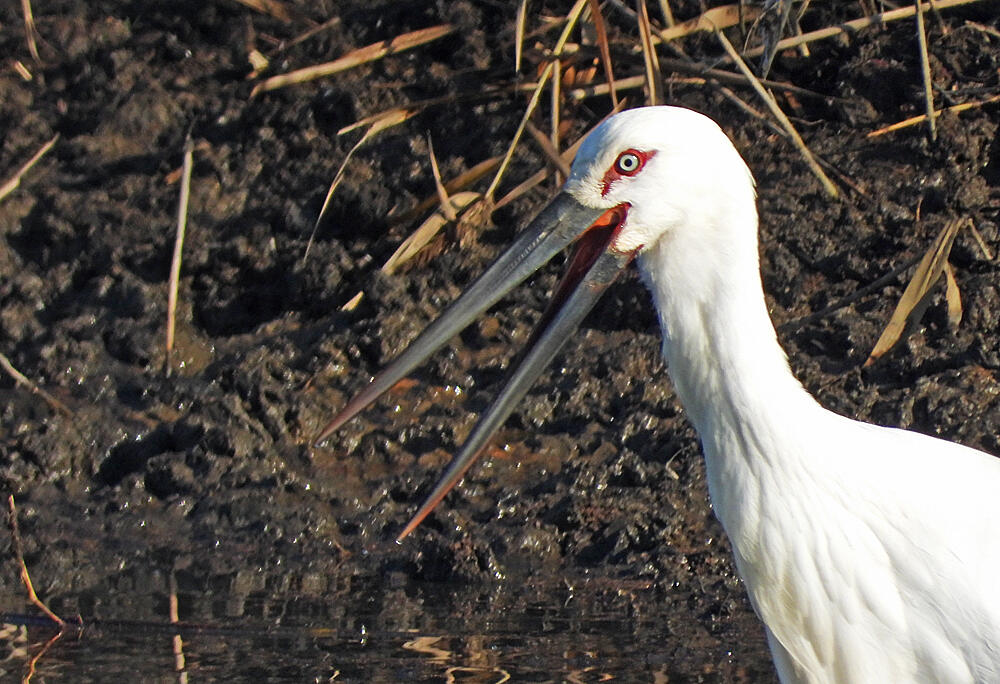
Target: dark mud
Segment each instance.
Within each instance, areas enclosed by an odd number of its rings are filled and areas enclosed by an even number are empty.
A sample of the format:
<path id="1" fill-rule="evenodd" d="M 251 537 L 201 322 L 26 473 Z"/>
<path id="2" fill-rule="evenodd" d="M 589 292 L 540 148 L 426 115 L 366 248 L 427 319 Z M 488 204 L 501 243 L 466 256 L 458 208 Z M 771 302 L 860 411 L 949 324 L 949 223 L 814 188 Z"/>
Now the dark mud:
<path id="1" fill-rule="evenodd" d="M 309 440 L 336 409 L 476 275 L 544 201 L 553 183 L 494 215 L 494 224 L 462 249 L 452 242 L 400 275 L 384 276 L 377 269 L 413 227 L 392 220 L 435 190 L 426 155 L 429 134 L 446 178 L 504 150 L 526 105 L 522 95 L 439 105 L 374 139 L 350 162 L 307 260 L 302 258 L 330 180 L 359 134 L 336 136 L 341 127 L 389 107 L 512 81 L 514 3 L 305 3 L 288 23 L 225 1 L 175 4 L 58 2 L 35 6 L 43 65 L 30 59 L 15 2 L 0 8 L 0 175 L 4 180 L 48 138 L 62 136 L 53 150 L 0 205 L 0 349 L 17 368 L 72 409 L 69 417 L 0 375 L 0 483 L 17 498 L 28 563 L 46 597 L 85 615 L 174 575 L 186 590 L 343 596 L 344 610 L 395 609 L 419 582 L 454 583 L 505 596 L 496 611 L 526 611 L 541 596 L 581 599 L 666 625 L 673 671 L 724 681 L 772 677 L 763 636 L 731 565 L 728 544 L 710 511 L 697 441 L 672 393 L 659 356 L 659 335 L 648 297 L 633 274 L 614 287 L 500 434 L 497 448 L 402 546 L 392 542 L 496 389 L 514 349 L 524 340 L 560 270 L 555 264 L 450 344 L 394 394 L 314 450 Z M 828 200 L 793 148 L 709 87 L 678 80 L 668 87 L 669 101 L 711 114 L 731 134 L 759 181 L 764 281 L 782 341 L 801 380 L 829 408 L 873 422 L 909 427 L 1000 454 L 1000 276 L 966 231 L 951 255 L 966 311 L 958 330 L 949 330 L 943 296 L 935 296 L 916 334 L 874 369 L 860 369 L 905 283 L 895 282 L 831 313 L 811 317 L 922 253 L 948 219 L 969 216 L 994 254 L 1000 250 L 1000 147 L 996 104 L 940 118 L 936 144 L 918 127 L 867 140 L 867 132 L 921 112 L 921 80 L 912 20 L 778 56 L 770 76 L 823 94 L 781 98 L 812 150 L 865 192 Z M 998 90 L 1000 23 L 994 5 L 984 2 L 928 21 L 938 105 L 984 99 Z M 329 60 L 357 47 L 446 21 L 459 27 L 451 38 L 319 81 L 251 98 L 247 52 L 257 46 L 279 71 Z M 182 152 L 188 132 L 196 143 L 189 224 L 181 278 L 178 341 L 171 377 L 163 373 L 167 290 Z M 609 9 L 619 75 L 641 71 L 631 18 Z M 566 106 L 572 139 L 609 111 L 607 97 Z M 856 2 L 810 10 L 806 31 L 855 16 Z M 276 54 L 275 45 L 336 14 L 341 21 L 312 39 Z M 545 163 L 528 143 L 515 160 L 510 187 Z M 4 536 L 2 586 L 18 591 L 17 566 Z M 684 47 L 699 60 L 721 56 L 715 41 L 693 37 Z M 538 14 L 565 14 L 567 3 L 532 4 Z M 679 18 L 697 15 L 698 2 L 673 2 Z M 367 294 L 353 312 L 339 308 L 361 289 Z M 12 67 L 16 58 L 35 76 L 25 82 Z M 756 108 L 751 90 L 735 89 Z"/>

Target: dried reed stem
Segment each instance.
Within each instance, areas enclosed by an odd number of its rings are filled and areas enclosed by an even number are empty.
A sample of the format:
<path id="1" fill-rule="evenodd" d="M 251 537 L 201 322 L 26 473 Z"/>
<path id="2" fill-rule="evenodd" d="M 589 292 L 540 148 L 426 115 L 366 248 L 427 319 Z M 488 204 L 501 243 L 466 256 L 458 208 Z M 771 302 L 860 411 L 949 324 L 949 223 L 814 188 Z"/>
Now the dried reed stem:
<path id="1" fill-rule="evenodd" d="M 759 82 L 732 45 L 720 30 L 716 34 L 720 42 L 728 54 L 787 132 L 791 140 L 806 162 L 809 168 L 830 196 L 834 198 L 838 197 L 839 193 L 836 187 L 826 175 L 790 121 L 777 104 L 773 97 Z"/>
<path id="2" fill-rule="evenodd" d="M 932 77 L 929 59 L 925 25 L 923 17 L 924 10 L 921 0 L 916 0 L 916 19 L 917 35 L 924 90 L 925 107 L 927 115 L 926 119 L 931 142 L 936 141 L 936 125 L 935 121 Z"/>
<path id="3" fill-rule="evenodd" d="M 47 606 L 37 595 L 34 588 L 24 560 L 23 547 L 20 534 L 14 497 L 12 493 L 8 498 L 9 512 L 9 522 L 12 534 L 12 539 L 14 550 L 20 569 L 21 578 L 27 590 L 30 601 L 43 612 L 46 616 L 60 627 L 60 633 L 65 627 L 65 622 L 51 610 Z"/>
<path id="4" fill-rule="evenodd" d="M 60 136 L 57 134 L 40 148 L 14 175 L 13 177 L 0 186 L 0 202 L 19 186 L 23 176 L 54 146 Z"/>
<path id="5" fill-rule="evenodd" d="M 176 310 L 183 245 L 185 237 L 190 191 L 190 185 L 193 162 L 193 142 L 189 135 L 185 141 L 175 242 L 168 285 L 168 294 L 166 340 L 166 351 L 165 372 L 168 377 L 171 371 L 171 358 L 174 342 L 176 318 Z"/>

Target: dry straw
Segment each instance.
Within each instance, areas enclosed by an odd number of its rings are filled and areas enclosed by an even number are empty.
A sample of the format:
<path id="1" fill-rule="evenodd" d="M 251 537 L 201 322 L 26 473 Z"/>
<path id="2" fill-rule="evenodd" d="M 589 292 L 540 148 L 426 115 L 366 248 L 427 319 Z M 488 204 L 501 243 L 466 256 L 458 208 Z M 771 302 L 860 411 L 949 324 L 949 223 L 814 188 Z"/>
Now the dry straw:
<path id="1" fill-rule="evenodd" d="M 389 40 L 382 41 L 354 50 L 335 60 L 271 77 L 256 85 L 251 92 L 251 97 L 273 90 L 303 83 L 354 68 L 363 64 L 378 60 L 390 55 L 400 53 L 439 39 L 453 32 L 455 28 L 449 24 L 443 24 L 406 33 Z"/>
<path id="2" fill-rule="evenodd" d="M 171 359 L 174 343 L 176 320 L 176 308 L 178 299 L 179 281 L 183 248 L 186 232 L 191 176 L 193 161 L 193 144 L 189 135 L 185 141 L 175 240 L 168 285 L 168 294 L 166 336 L 165 374 L 169 376 L 171 371 Z"/>
<path id="3" fill-rule="evenodd" d="M 919 263 L 915 272 L 899 301 L 888 323 L 863 366 L 868 367 L 891 349 L 916 326 L 930 302 L 933 287 L 944 273 L 946 280 L 946 296 L 949 324 L 956 328 L 962 317 L 962 306 L 958 286 L 948 259 L 955 238 L 960 228 L 971 224 L 970 218 L 962 218 L 947 222 Z"/>

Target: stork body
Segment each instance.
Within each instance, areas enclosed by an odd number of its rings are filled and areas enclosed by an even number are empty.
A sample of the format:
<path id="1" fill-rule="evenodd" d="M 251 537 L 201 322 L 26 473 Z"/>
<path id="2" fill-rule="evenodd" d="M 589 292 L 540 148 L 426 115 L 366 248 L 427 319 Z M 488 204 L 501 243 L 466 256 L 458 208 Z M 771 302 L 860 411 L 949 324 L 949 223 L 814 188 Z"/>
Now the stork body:
<path id="1" fill-rule="evenodd" d="M 546 317 L 524 360 L 493 405 L 485 413 L 439 485 L 400 537 L 407 535 L 459 479 L 536 376 L 615 275 L 635 256 L 655 300 L 664 337 L 663 351 L 676 392 L 702 439 L 712 504 L 731 541 L 739 574 L 765 627 L 779 676 L 784 683 L 1000 682 L 1000 460 L 990 454 L 915 433 L 856 422 L 823 409 L 793 377 L 766 310 L 759 271 L 755 193 L 749 170 L 725 134 L 708 117 L 677 107 L 651 107 L 619 113 L 595 129 L 580 149 L 563 192 L 539 215 L 521 238 L 449 309 L 330 423 L 324 436 L 351 417 L 562 246 L 576 239 L 580 245 L 557 295 L 558 312 Z"/>
<path id="2" fill-rule="evenodd" d="M 737 567 L 755 609 L 763 621 L 782 682 L 1000 682 L 1000 459 L 970 448 L 915 433 L 856 422 L 823 409 L 793 377 L 767 313 L 758 271 L 754 198 L 746 167 L 719 131 L 719 158 L 709 154 L 704 161 L 732 173 L 718 172 L 708 188 L 688 188 L 682 196 L 704 196 L 702 216 L 684 211 L 684 228 L 666 234 L 639 254 L 640 268 L 654 296 L 664 336 L 663 350 L 673 384 L 701 439 L 713 507 L 731 540 Z"/>

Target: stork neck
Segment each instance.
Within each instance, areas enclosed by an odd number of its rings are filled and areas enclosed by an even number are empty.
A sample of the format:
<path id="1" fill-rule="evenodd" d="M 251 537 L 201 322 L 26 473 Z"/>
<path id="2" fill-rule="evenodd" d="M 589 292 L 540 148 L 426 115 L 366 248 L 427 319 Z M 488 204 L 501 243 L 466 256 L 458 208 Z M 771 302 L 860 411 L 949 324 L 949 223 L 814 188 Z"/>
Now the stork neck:
<path id="1" fill-rule="evenodd" d="M 719 218 L 730 227 L 725 230 L 714 230 L 718 223 L 706 225 L 697 239 L 686 243 L 682 237 L 663 240 L 643 254 L 641 266 L 658 309 L 664 340 L 663 349 L 675 390 L 701 438 L 708 465 L 709 483 L 718 514 L 725 518 L 719 504 L 726 477 L 759 479 L 764 469 L 799 459 L 801 450 L 789 447 L 788 439 L 797 441 L 794 425 L 807 425 L 819 406 L 792 375 L 766 308 L 757 260 L 756 217 L 751 198 L 749 209 Z M 715 235 L 718 244 L 710 251 L 704 242 Z M 693 264 L 703 265 L 700 271 L 693 270 Z"/>

